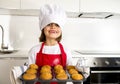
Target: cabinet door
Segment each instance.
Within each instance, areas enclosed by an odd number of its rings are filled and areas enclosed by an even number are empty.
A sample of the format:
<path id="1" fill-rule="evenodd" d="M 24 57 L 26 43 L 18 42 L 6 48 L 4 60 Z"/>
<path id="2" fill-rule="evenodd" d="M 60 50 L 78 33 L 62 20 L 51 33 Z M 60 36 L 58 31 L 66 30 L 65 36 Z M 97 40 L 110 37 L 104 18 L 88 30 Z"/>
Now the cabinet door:
<path id="1" fill-rule="evenodd" d="M 52 4 L 57 4 L 64 8 L 66 11 L 71 12 L 79 12 L 79 0 L 47 0 L 48 5 L 49 4 L 54 3 Z"/>
<path id="2" fill-rule="evenodd" d="M 46 3 L 46 0 L 21 0 L 21 9 L 40 9 L 40 6 Z"/>
<path id="3" fill-rule="evenodd" d="M 10 84 L 9 71 L 10 73 L 10 60 L 8 59 L 0 59 L 0 70 L 1 68 L 0 73 L 0 84 Z"/>
<path id="4" fill-rule="evenodd" d="M 80 0 L 80 11 L 85 12 L 111 12 L 120 13 L 120 0 Z"/>
<path id="5" fill-rule="evenodd" d="M 13 9 L 19 9 L 20 7 L 20 0 L 0 0 L 0 8 L 4 8 Z"/>
<path id="6" fill-rule="evenodd" d="M 1 68 L 0 75 L 0 84 L 11 84 L 10 77 L 10 71 L 13 66 L 20 66 L 24 65 L 25 61 L 26 63 L 27 61 L 26 57 L 25 59 L 23 58 L 18 59 L 20 58 L 11 58 L 13 59 L 9 58 L 3 58 L 1 59 L 0 60 L 0 70 Z"/>
<path id="7" fill-rule="evenodd" d="M 79 0 L 21 0 L 21 8 L 24 9 L 40 9 L 40 6 L 46 4 L 57 4 L 64 8 L 65 10 L 71 12 L 71 11 L 74 12 L 79 12 Z"/>

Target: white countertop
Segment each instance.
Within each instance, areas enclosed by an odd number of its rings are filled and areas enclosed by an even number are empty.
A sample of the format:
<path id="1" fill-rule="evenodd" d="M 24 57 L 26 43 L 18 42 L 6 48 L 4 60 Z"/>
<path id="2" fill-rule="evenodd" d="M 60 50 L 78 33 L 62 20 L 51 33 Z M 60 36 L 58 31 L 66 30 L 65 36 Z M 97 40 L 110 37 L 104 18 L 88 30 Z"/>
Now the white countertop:
<path id="1" fill-rule="evenodd" d="M 4 58 L 17 57 L 23 57 L 27 58 L 28 56 L 28 51 L 26 50 L 19 50 L 16 52 L 6 54 L 0 53 L 0 58 Z"/>
<path id="2" fill-rule="evenodd" d="M 85 54 L 81 53 L 73 52 L 72 53 L 73 58 L 86 57 L 120 57 L 120 54 L 103 54 L 105 53 L 99 54 L 94 54 L 90 53 L 92 54 L 85 53 L 87 54 L 83 53 Z M 18 51 L 13 53 L 5 54 L 0 53 L 0 58 L 28 58 L 28 50 L 18 50 Z"/>
<path id="3" fill-rule="evenodd" d="M 73 51 L 72 54 L 74 59 L 75 56 L 75 58 L 78 57 L 76 58 L 83 57 L 120 57 L 120 52 L 77 52 Z"/>

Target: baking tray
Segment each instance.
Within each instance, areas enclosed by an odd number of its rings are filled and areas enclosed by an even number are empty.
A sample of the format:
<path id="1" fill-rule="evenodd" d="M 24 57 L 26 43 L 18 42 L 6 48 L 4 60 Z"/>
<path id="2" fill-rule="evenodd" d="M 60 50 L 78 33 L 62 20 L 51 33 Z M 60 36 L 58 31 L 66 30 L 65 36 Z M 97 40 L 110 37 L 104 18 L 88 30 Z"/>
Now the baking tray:
<path id="1" fill-rule="evenodd" d="M 79 72 L 81 75 L 82 73 L 83 79 L 79 80 L 73 80 L 71 77 L 71 76 L 67 70 L 65 70 L 67 75 L 68 75 L 68 79 L 64 80 L 60 80 L 56 78 L 54 71 L 52 69 L 52 76 L 53 76 L 51 80 L 43 80 L 39 78 L 39 75 L 41 74 L 37 74 L 37 78 L 36 78 L 32 80 L 26 80 L 22 78 L 22 76 L 24 73 L 21 75 L 20 79 L 23 83 L 24 84 L 35 84 L 37 82 L 42 82 L 40 83 L 45 82 L 82 82 L 86 80 L 83 74 L 84 73 Z"/>

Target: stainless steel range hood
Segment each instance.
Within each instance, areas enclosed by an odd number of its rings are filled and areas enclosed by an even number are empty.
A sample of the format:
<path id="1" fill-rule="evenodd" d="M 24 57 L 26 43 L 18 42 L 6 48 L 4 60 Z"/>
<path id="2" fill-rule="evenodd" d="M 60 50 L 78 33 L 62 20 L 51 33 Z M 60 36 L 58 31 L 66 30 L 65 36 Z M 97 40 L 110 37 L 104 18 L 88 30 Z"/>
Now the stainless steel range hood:
<path id="1" fill-rule="evenodd" d="M 81 13 L 77 12 L 66 12 L 68 17 L 71 18 L 91 18 L 100 19 L 115 18 L 120 18 L 120 14 L 109 12 L 79 12 Z M 0 15 L 10 15 L 25 16 L 39 16 L 39 10 L 37 9 L 2 9 L 1 7 L 0 11 Z"/>
<path id="2" fill-rule="evenodd" d="M 108 12 L 83 12 L 79 13 L 73 12 L 67 12 L 68 17 L 73 18 L 94 18 L 101 19 L 114 18 L 118 18 L 119 17 L 120 19 L 120 14 Z"/>

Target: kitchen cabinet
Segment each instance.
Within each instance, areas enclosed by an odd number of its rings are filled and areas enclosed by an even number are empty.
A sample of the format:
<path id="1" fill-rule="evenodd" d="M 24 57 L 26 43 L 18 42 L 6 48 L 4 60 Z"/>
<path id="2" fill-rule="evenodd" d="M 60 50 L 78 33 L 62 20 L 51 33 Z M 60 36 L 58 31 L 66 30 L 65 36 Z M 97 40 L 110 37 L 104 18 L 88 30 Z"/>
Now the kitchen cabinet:
<path id="1" fill-rule="evenodd" d="M 79 12 L 79 7 L 80 3 L 79 5 L 79 0 L 47 0 L 47 4 L 48 2 L 50 5 L 51 1 L 53 4 L 57 4 L 64 8 L 66 11 L 73 12 Z"/>
<path id="2" fill-rule="evenodd" d="M 71 12 L 71 11 L 74 12 L 79 12 L 79 0 L 21 0 L 21 9 L 40 9 L 40 6 L 46 4 L 57 4 L 64 8 L 65 10 Z"/>
<path id="3" fill-rule="evenodd" d="M 27 60 L 26 58 L 0 58 L 0 70 L 1 68 L 0 72 L 0 76 L 1 74 L 0 79 L 0 84 L 11 84 L 10 79 L 10 71 L 13 66 L 20 66 L 24 64 Z"/>
<path id="4" fill-rule="evenodd" d="M 42 5 L 49 4 L 57 4 L 61 6 L 66 12 L 79 12 L 79 2 L 81 1 L 77 0 L 73 1 L 75 0 L 0 0 L 0 14 L 4 14 L 7 15 L 5 14 L 12 15 L 25 15 L 38 16 L 39 14 L 39 10 Z"/>
<path id="5" fill-rule="evenodd" d="M 1 76 L 0 77 L 0 84 L 10 84 L 9 74 L 10 70 L 10 60 L 8 59 L 0 59 L 0 70 L 1 68 L 0 73 Z"/>
<path id="6" fill-rule="evenodd" d="M 46 0 L 21 0 L 21 9 L 40 9 L 40 6 L 46 3 Z"/>
<path id="7" fill-rule="evenodd" d="M 80 0 L 80 11 L 85 12 L 109 12 L 120 13 L 120 0 Z"/>
<path id="8" fill-rule="evenodd" d="M 15 9 L 19 9 L 20 7 L 20 0 L 0 0 L 0 8 Z"/>

